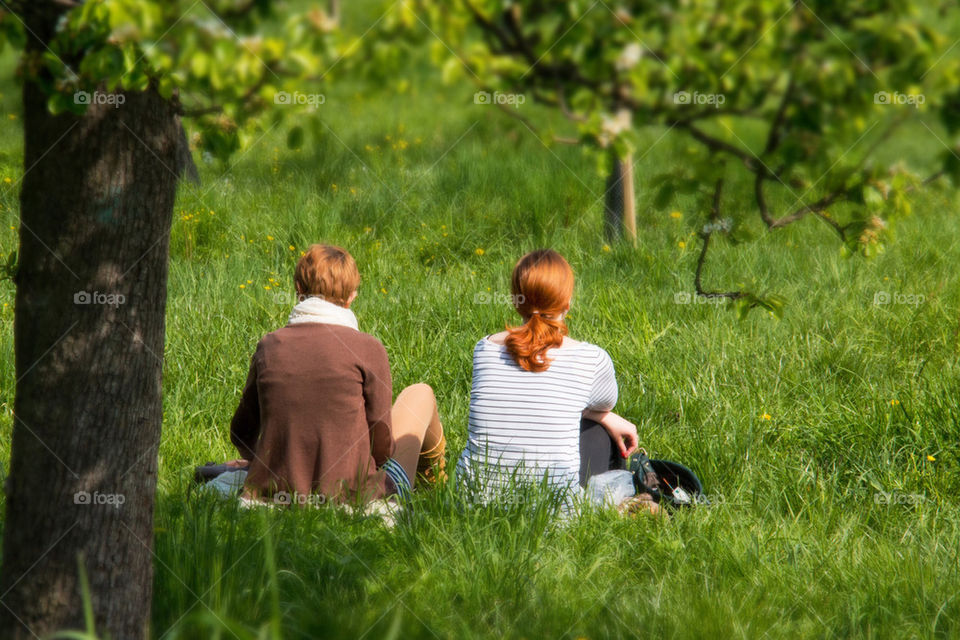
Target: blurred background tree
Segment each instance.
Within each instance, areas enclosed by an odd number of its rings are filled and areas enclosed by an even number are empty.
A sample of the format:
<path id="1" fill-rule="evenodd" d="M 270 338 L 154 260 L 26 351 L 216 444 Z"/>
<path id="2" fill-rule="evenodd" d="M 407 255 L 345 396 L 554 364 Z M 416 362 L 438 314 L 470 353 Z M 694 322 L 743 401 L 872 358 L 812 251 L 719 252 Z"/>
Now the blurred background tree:
<path id="1" fill-rule="evenodd" d="M 958 13 L 957 5 L 926 8 L 905 0 L 878 0 L 839 4 L 823 0 L 616 2 L 574 0 L 560 4 L 535 0 L 409 0 L 397 6 L 395 24 L 422 31 L 420 21 L 429 24 L 435 59 L 448 78 L 468 78 L 487 94 L 521 95 L 559 110 L 575 128 L 574 136 L 543 130 L 505 100 L 495 104 L 539 133 L 546 143 L 578 141 L 594 150 L 606 168 L 606 233 L 636 242 L 632 167 L 641 127 L 659 127 L 661 138 L 682 134 L 694 142 L 667 172 L 642 179 L 651 209 L 664 211 L 680 194 L 696 195 L 701 252 L 694 279 L 697 294 L 734 298 L 743 311 L 758 305 L 778 313 L 782 303 L 776 296 L 762 298 L 747 290 L 715 291 L 704 289 L 700 277 L 712 235 L 721 234 L 736 242 L 749 238 L 748 217 L 757 215 L 769 231 L 812 216 L 826 224 L 849 251 L 869 256 L 882 248 L 888 222 L 910 212 L 909 192 L 946 172 L 956 181 L 960 176 L 960 142 L 941 153 L 942 172 L 922 177 L 907 167 L 877 160 L 893 132 L 922 113 L 937 113 L 951 136 L 960 128 L 960 60 L 946 55 L 951 41 L 938 28 L 947 12 Z M 725 179 L 749 179 L 753 184 L 753 204 L 748 208 L 724 198 Z M 770 191 L 781 191 L 793 205 L 779 212 L 770 208 Z"/>

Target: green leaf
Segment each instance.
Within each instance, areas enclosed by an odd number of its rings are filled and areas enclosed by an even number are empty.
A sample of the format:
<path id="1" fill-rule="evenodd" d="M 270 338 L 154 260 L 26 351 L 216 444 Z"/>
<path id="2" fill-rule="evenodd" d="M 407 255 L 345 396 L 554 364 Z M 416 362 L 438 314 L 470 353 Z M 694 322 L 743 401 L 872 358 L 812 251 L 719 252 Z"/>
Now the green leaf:
<path id="1" fill-rule="evenodd" d="M 300 149 L 303 145 L 304 139 L 304 129 L 300 126 L 295 126 L 289 130 L 286 141 L 287 147 L 292 150 Z"/>

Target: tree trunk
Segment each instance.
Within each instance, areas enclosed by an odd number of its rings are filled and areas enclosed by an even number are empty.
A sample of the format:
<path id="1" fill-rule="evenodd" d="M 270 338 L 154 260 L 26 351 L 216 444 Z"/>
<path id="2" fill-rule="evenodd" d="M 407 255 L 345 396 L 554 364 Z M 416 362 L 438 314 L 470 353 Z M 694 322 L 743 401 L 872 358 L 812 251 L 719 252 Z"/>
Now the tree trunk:
<path id="1" fill-rule="evenodd" d="M 615 240 L 622 237 L 626 237 L 632 245 L 636 247 L 636 218 L 633 176 L 632 153 L 621 159 L 615 152 L 611 151 L 611 168 L 607 179 L 605 193 L 605 234 L 608 240 Z"/>
<path id="2" fill-rule="evenodd" d="M 183 136 L 173 106 L 152 91 L 124 94 L 124 104 L 91 104 L 84 116 L 48 114 L 44 92 L 28 78 L 24 83 L 25 172 L 21 194 L 20 254 L 14 319 L 16 383 L 15 413 L 0 575 L 0 638 L 40 637 L 62 628 L 83 628 L 82 599 L 77 559 L 86 567 L 97 631 L 119 639 L 147 637 L 152 589 L 153 508 L 162 413 L 161 387 L 169 232 L 178 175 L 177 152 Z M 37 3 L 24 12 L 31 37 L 27 51 L 42 51 L 60 11 L 55 2 Z"/>

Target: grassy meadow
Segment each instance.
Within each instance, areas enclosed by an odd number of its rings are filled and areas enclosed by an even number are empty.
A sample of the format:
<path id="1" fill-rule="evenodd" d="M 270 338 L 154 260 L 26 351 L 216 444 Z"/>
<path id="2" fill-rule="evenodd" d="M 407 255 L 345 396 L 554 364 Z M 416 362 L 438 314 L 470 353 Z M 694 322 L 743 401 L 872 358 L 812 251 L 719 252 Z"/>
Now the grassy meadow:
<path id="1" fill-rule="evenodd" d="M 844 258 L 830 229 L 813 218 L 768 235 L 756 224 L 757 241 L 740 247 L 719 242 L 704 273 L 705 287 L 723 289 L 745 283 L 789 300 L 783 320 L 756 311 L 741 321 L 726 305 L 687 303 L 700 244 L 695 233 L 707 214 L 680 197 L 665 211 L 653 209 L 644 182 L 671 164 L 683 138 L 651 129 L 636 156 L 640 246 L 605 245 L 601 229 L 603 179 L 593 158 L 573 146 L 546 147 L 522 125 L 491 106 L 474 104 L 470 85 L 445 86 L 427 69 L 402 91 L 343 78 L 325 87 L 318 136 L 297 152 L 286 149 L 286 127 L 265 127 L 227 167 L 197 156 L 202 184 L 181 186 L 172 229 L 164 379 L 164 417 L 156 518 L 153 635 L 157 638 L 465 638 L 782 637 L 947 638 L 960 636 L 960 460 L 960 323 L 957 197 L 933 186 L 916 195 L 913 215 L 896 225 L 894 242 L 875 259 Z M 343 245 L 354 254 L 364 279 L 354 309 L 362 328 L 386 344 L 396 389 L 421 380 L 435 387 L 448 437 L 451 466 L 465 443 L 473 344 L 517 319 L 506 300 L 511 265 L 527 250 L 551 246 L 565 255 L 578 275 L 569 324 L 572 336 L 604 346 L 615 363 L 621 393 L 616 411 L 637 424 L 642 445 L 654 456 L 682 461 L 698 473 L 713 504 L 658 519 L 598 511 L 561 525 L 536 501 L 513 507 L 468 507 L 450 487 L 416 495 L 412 513 L 393 527 L 336 509 L 247 511 L 189 491 L 194 465 L 235 457 L 227 429 L 257 340 L 285 323 L 293 296 L 292 269 L 302 250 L 318 240 Z M 20 102 L 8 51 L 0 75 L 0 262 L 17 247 L 17 182 L 23 171 Z M 13 284 L 3 280 L 0 289 L 0 461 L 7 468 L 13 408 Z M 926 173 L 940 149 L 935 121 L 904 130 L 886 153 Z M 731 172 L 725 207 L 752 211 L 751 186 Z M 562 126 L 555 115 L 527 103 L 523 115 Z M 796 199 L 787 191 L 770 195 L 778 210 L 790 207 Z"/>

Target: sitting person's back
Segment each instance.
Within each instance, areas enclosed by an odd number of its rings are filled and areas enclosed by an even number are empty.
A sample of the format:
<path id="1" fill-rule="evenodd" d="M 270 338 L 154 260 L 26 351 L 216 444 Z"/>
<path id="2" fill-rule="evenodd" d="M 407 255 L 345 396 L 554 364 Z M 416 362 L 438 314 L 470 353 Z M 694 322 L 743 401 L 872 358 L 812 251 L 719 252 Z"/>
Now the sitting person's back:
<path id="1" fill-rule="evenodd" d="M 350 306 L 357 294 L 360 276 L 352 256 L 340 247 L 313 244 L 297 264 L 294 280 L 300 300 L 292 311 L 288 325 L 263 337 L 254 353 L 243 394 L 231 425 L 231 439 L 244 460 L 227 464 L 247 469 L 244 496 L 277 503 L 318 504 L 327 501 L 365 501 L 391 494 L 408 495 L 417 476 L 430 482 L 443 478 L 445 441 L 433 391 L 428 385 L 418 384 L 405 388 L 392 406 L 392 384 L 387 354 L 379 339 L 361 332 Z"/>
<path id="2" fill-rule="evenodd" d="M 604 350 L 592 344 L 569 340 L 561 346 L 547 351 L 551 366 L 542 372 L 531 372 L 518 365 L 506 346 L 486 336 L 478 342 L 474 351 L 472 384 L 467 445 L 459 463 L 459 470 L 469 473 L 473 467 L 486 468 L 487 478 L 492 484 L 502 486 L 516 479 L 537 481 L 547 474 L 551 487 L 568 488 L 577 484 L 580 465 L 579 439 L 582 414 L 585 409 L 608 411 L 616 403 L 617 389 L 612 362 Z"/>
<path id="3" fill-rule="evenodd" d="M 539 250 L 523 256 L 514 269 L 511 288 L 516 308 L 525 324 L 480 340 L 475 346 L 467 444 L 458 463 L 458 475 L 481 490 L 506 488 L 512 484 L 535 484 L 546 478 L 551 488 L 565 490 L 577 488 L 581 463 L 579 445 L 581 417 L 588 417 L 604 425 L 624 456 L 636 445 L 636 428 L 611 412 L 618 396 L 612 361 L 603 348 L 566 338 L 567 329 L 564 320 L 573 292 L 573 272 L 562 256 L 551 250 Z"/>
<path id="4" fill-rule="evenodd" d="M 317 493 L 329 498 L 375 498 L 386 494 L 385 473 L 378 470 L 393 453 L 394 443 L 390 432 L 391 382 L 387 354 L 378 339 L 350 327 L 317 322 L 304 322 L 289 325 L 264 336 L 256 349 L 243 398 L 232 423 L 231 437 L 243 457 L 250 460 L 246 483 L 248 491 L 267 498 L 282 490 L 299 497 Z M 312 307 L 330 303 L 311 297 Z"/>

